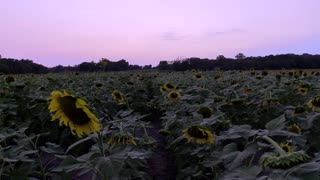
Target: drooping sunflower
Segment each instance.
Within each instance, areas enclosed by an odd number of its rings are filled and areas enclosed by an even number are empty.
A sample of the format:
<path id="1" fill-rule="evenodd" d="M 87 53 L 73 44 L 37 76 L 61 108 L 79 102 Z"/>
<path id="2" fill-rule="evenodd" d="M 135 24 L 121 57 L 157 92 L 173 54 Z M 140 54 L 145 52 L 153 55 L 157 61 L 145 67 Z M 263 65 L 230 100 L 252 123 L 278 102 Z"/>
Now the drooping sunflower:
<path id="1" fill-rule="evenodd" d="M 204 77 L 204 75 L 200 74 L 194 74 L 194 78 L 197 80 L 202 80 Z"/>
<path id="2" fill-rule="evenodd" d="M 297 90 L 298 92 L 296 93 L 301 94 L 305 96 L 306 96 L 308 92 L 308 89 L 306 88 L 298 87 Z"/>
<path id="3" fill-rule="evenodd" d="M 167 96 L 170 101 L 175 101 L 179 99 L 180 99 L 181 95 L 181 93 L 177 91 L 171 91 L 170 94 L 169 92 Z"/>
<path id="4" fill-rule="evenodd" d="M 160 92 L 163 93 L 167 91 L 167 88 L 163 87 L 165 86 L 160 86 Z"/>
<path id="5" fill-rule="evenodd" d="M 168 90 L 174 90 L 176 88 L 175 85 L 172 84 L 168 82 L 166 83 L 162 86 Z"/>
<path id="6" fill-rule="evenodd" d="M 290 143 L 280 143 L 280 147 L 286 152 L 292 152 L 292 147 L 288 144 Z"/>
<path id="7" fill-rule="evenodd" d="M 112 135 L 112 136 L 107 143 L 108 144 L 123 144 L 121 145 L 130 144 L 137 145 L 135 141 L 134 137 L 129 134 L 114 134 L 116 135 Z"/>
<path id="8" fill-rule="evenodd" d="M 126 103 L 125 102 L 125 98 L 123 94 L 118 90 L 114 90 L 112 94 L 113 99 L 116 101 L 120 104 Z"/>
<path id="9" fill-rule="evenodd" d="M 207 118 L 211 117 L 213 113 L 213 109 L 208 107 L 200 107 L 197 112 L 197 113 L 202 115 L 204 117 L 202 118 Z"/>
<path id="10" fill-rule="evenodd" d="M 292 113 L 292 116 L 300 116 L 306 114 L 307 112 L 306 108 L 299 106 L 297 108 L 296 106 Z"/>
<path id="11" fill-rule="evenodd" d="M 309 99 L 308 105 L 312 110 L 313 111 L 320 111 L 320 97 L 318 96 L 313 97 L 310 101 Z"/>
<path id="12" fill-rule="evenodd" d="M 283 144 L 282 147 L 276 142 L 270 138 L 266 136 L 262 136 L 262 140 L 263 139 L 269 142 L 274 148 L 275 152 L 271 153 L 266 153 L 261 156 L 260 161 L 262 167 L 267 167 L 277 169 L 288 169 L 294 166 L 305 162 L 311 159 L 304 151 L 298 151 L 292 152 L 291 147 L 287 147 L 287 144 Z M 284 150 L 288 150 L 287 152 Z"/>
<path id="13" fill-rule="evenodd" d="M 4 79 L 5 82 L 8 83 L 15 82 L 15 78 L 12 76 L 6 76 Z"/>
<path id="14" fill-rule="evenodd" d="M 289 131 L 297 134 L 301 134 L 301 128 L 296 124 L 292 124 L 294 125 L 290 125 L 287 129 Z"/>
<path id="15" fill-rule="evenodd" d="M 204 144 L 206 143 L 213 144 L 215 140 L 213 134 L 206 128 L 202 126 L 198 125 L 194 125 L 190 127 L 189 127 L 184 130 L 183 131 L 183 136 L 187 138 L 188 139 L 188 143 L 193 142 L 195 142 L 199 144 Z"/>
<path id="16" fill-rule="evenodd" d="M 254 89 L 247 87 L 243 89 L 243 92 L 246 94 L 250 94 L 254 91 L 252 90 Z"/>
<path id="17" fill-rule="evenodd" d="M 87 104 L 84 100 L 80 98 L 70 94 L 65 91 L 61 92 L 61 91 L 51 91 L 51 97 L 49 98 L 50 104 L 48 108 L 50 112 L 54 114 L 51 121 L 57 120 L 55 119 L 60 119 L 59 124 L 62 125 L 62 124 L 70 128 L 72 134 L 76 134 L 78 137 L 82 137 L 83 135 L 87 135 L 91 133 L 96 133 L 100 131 L 101 127 L 98 119 L 94 113 L 90 111 Z"/>

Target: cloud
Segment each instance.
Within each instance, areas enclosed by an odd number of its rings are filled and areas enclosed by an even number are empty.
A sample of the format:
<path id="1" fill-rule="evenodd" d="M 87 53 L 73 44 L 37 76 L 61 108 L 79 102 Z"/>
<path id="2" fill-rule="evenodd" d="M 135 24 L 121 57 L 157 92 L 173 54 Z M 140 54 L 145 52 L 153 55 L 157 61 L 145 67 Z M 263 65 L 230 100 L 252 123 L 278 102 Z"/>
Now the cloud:
<path id="1" fill-rule="evenodd" d="M 210 32 L 206 33 L 206 35 L 212 37 L 224 35 L 238 33 L 245 33 L 246 31 L 242 29 L 236 28 L 231 28 L 233 29 L 229 29 L 222 31 Z"/>
<path id="2" fill-rule="evenodd" d="M 172 41 L 176 41 L 181 40 L 187 37 L 187 35 L 183 35 L 176 32 L 170 31 L 166 32 L 165 32 L 160 35 L 161 40 Z"/>

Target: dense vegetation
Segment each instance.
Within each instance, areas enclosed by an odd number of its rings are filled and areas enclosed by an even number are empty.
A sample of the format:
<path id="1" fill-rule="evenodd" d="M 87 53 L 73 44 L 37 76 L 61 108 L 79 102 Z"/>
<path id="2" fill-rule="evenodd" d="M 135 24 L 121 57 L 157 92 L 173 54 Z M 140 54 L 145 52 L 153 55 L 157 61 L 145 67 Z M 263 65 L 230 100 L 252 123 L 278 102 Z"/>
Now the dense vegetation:
<path id="1" fill-rule="evenodd" d="M 315 69 L 320 68 L 320 55 L 312 55 L 308 54 L 298 55 L 293 54 L 271 55 L 263 57 L 245 57 L 241 52 L 235 56 L 235 59 L 227 58 L 222 55 L 217 56 L 216 59 L 189 58 L 180 60 L 170 61 L 160 61 L 157 67 L 153 67 L 150 65 L 141 66 L 137 65 L 131 65 L 124 59 L 114 62 L 107 59 L 103 58 L 97 62 L 84 62 L 74 66 L 67 66 L 67 67 L 60 65 L 50 68 L 34 63 L 30 60 L 21 60 L 0 58 L 0 73 L 5 74 L 42 73 L 56 73 L 69 71 L 70 72 L 93 72 L 116 71 L 136 70 L 143 69 L 156 69 L 161 70 L 184 71 L 193 69 L 204 70 L 215 70 L 219 69 L 224 70 L 245 70 L 254 69 L 259 70 L 302 69 Z"/>
<path id="2" fill-rule="evenodd" d="M 318 139 L 320 135 L 320 92 L 319 71 L 201 71 L 193 70 L 180 72 L 134 71 L 87 73 L 74 73 L 70 72 L 55 74 L 1 75 L 0 82 L 0 179 L 156 179 L 311 179 L 320 179 L 320 144 Z"/>

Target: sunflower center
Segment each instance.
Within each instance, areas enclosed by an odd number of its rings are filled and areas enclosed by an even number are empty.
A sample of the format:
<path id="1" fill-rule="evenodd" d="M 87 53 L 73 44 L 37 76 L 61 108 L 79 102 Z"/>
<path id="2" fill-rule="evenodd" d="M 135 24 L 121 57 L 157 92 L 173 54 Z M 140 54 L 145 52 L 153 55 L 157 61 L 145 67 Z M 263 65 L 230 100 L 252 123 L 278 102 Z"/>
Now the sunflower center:
<path id="1" fill-rule="evenodd" d="M 171 93 L 171 98 L 177 98 L 178 96 L 178 94 L 176 93 Z"/>
<path id="2" fill-rule="evenodd" d="M 166 84 L 166 87 L 169 89 L 173 89 L 175 87 L 171 84 Z"/>
<path id="3" fill-rule="evenodd" d="M 313 106 L 320 107 L 320 100 L 317 96 L 316 98 L 314 98 L 311 102 Z"/>
<path id="4" fill-rule="evenodd" d="M 188 132 L 189 135 L 196 138 L 203 138 L 207 139 L 208 137 L 207 131 L 206 133 L 204 130 L 203 130 L 197 127 L 190 127 L 187 132 Z"/>
<path id="5" fill-rule="evenodd" d="M 66 97 L 62 97 L 58 100 L 63 112 L 74 124 L 81 125 L 87 124 L 90 120 L 90 119 L 84 111 L 80 108 L 76 108 L 76 102 L 77 98 L 70 96 L 64 96 Z"/>
<path id="6" fill-rule="evenodd" d="M 118 92 L 117 92 L 114 94 L 117 99 L 122 99 L 122 97 L 120 93 Z"/>

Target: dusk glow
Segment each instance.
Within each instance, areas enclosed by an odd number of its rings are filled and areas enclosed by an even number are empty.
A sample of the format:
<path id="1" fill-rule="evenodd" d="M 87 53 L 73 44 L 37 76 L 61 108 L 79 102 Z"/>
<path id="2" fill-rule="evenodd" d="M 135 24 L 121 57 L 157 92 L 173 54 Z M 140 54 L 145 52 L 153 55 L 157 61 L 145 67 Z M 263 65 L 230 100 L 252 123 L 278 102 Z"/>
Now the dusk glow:
<path id="1" fill-rule="evenodd" d="M 102 58 L 107 58 L 113 61 L 124 59 L 131 64 L 145 65 L 149 64 L 156 65 L 162 60 L 171 60 L 190 57 L 213 58 L 220 54 L 233 58 L 237 53 L 241 52 L 248 56 L 262 56 L 272 54 L 291 53 L 300 54 L 305 53 L 320 54 L 320 0 L 226 0 L 222 1 L 214 0 L 175 0 L 171 1 L 159 0 L 58 0 L 51 1 L 35 0 L 2 0 L 0 7 L 0 54 L 4 57 L 20 59 L 30 59 L 37 63 L 50 67 L 58 65 L 75 65 L 85 61 L 97 61 Z"/>

